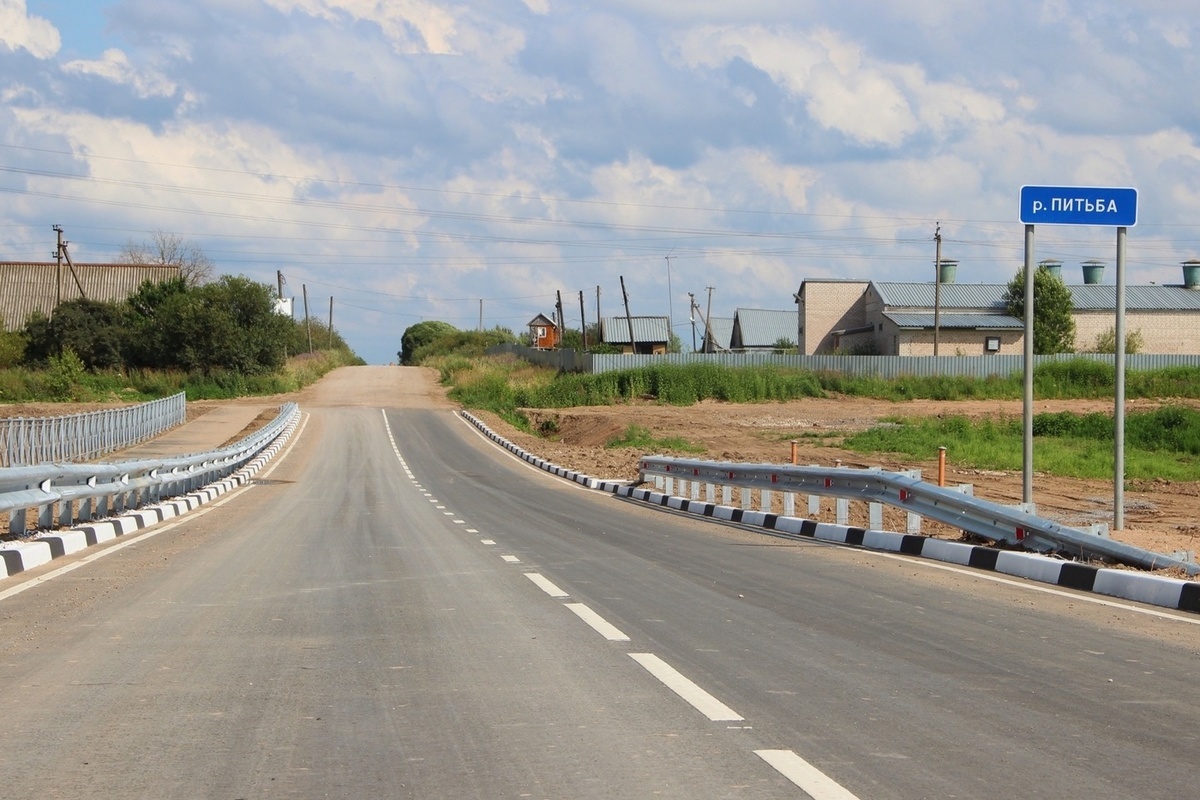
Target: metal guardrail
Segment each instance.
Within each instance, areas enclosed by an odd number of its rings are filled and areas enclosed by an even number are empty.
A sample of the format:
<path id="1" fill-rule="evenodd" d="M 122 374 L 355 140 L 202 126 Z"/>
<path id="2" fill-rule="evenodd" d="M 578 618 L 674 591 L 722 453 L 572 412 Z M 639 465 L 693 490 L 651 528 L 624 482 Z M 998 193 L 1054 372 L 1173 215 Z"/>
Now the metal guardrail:
<path id="1" fill-rule="evenodd" d="M 0 467 L 26 466 L 54 462 L 93 459 L 151 438 L 186 421 L 186 393 L 182 393 L 137 405 L 91 412 L 53 417 L 22 417 L 0 418 Z"/>
<path id="2" fill-rule="evenodd" d="M 815 495 L 878 502 L 952 526 L 988 540 L 1043 551 L 1051 550 L 1074 556 L 1106 559 L 1146 569 L 1182 568 L 1188 575 L 1200 575 L 1200 565 L 1132 546 L 1063 525 L 1022 510 L 967 495 L 953 489 L 936 486 L 907 475 L 876 470 L 719 462 L 651 456 L 640 459 L 639 472 L 642 481 L 648 476 L 744 488 Z"/>
<path id="3" fill-rule="evenodd" d="M 229 447 L 203 453 L 177 457 L 99 464 L 74 464 L 54 463 L 29 466 L 0 468 L 0 512 L 10 512 L 9 532 L 21 534 L 27 531 L 29 511 L 35 512 L 37 529 L 48 529 L 57 524 L 67 528 L 81 521 L 92 521 L 192 491 L 229 475 L 254 458 L 299 418 L 299 408 L 294 402 L 281 406 L 279 415 L 268 425 Z"/>

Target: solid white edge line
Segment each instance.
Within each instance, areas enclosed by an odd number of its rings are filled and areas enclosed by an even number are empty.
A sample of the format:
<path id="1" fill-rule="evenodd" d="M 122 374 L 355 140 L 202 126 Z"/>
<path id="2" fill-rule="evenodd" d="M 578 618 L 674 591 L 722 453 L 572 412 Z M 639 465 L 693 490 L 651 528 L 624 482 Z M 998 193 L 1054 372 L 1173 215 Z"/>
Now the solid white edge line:
<path id="1" fill-rule="evenodd" d="M 630 657 L 643 666 L 646 670 L 679 696 L 712 721 L 743 721 L 744 717 L 738 714 L 687 678 L 654 654 L 646 653 L 629 653 Z"/>
<path id="2" fill-rule="evenodd" d="M 792 751 L 788 750 L 755 750 L 756 754 L 785 777 L 815 800 L 858 800 L 857 796 L 850 792 Z"/>
<path id="3" fill-rule="evenodd" d="M 526 572 L 524 575 L 547 594 L 555 598 L 564 598 L 569 597 L 569 594 L 558 587 L 553 583 L 540 574 L 535 572 Z"/>
<path id="4" fill-rule="evenodd" d="M 564 605 L 598 633 L 610 641 L 630 641 L 630 637 L 625 634 L 583 603 L 569 603 Z"/>

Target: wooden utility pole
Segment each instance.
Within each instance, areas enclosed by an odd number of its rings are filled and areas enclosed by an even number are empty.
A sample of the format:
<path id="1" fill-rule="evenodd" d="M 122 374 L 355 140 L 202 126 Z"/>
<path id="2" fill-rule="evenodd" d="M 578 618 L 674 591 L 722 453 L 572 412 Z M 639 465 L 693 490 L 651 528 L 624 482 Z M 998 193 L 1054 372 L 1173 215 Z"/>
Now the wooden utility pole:
<path id="1" fill-rule="evenodd" d="M 479 301 L 479 319 L 478 328 L 479 332 L 483 332 L 483 300 L 482 297 Z"/>
<path id="2" fill-rule="evenodd" d="M 281 270 L 277 270 L 277 295 L 279 300 L 283 300 L 284 298 L 283 288 L 285 280 Z"/>
<path id="3" fill-rule="evenodd" d="M 715 287 L 709 286 L 706 288 L 708 293 L 707 310 L 705 321 L 705 352 L 709 353 L 713 352 L 714 344 L 712 341 L 711 320 L 711 309 L 712 293 Z"/>
<path id="4" fill-rule="evenodd" d="M 636 342 L 634 336 L 634 330 L 630 310 L 628 296 L 625 286 L 623 276 L 620 276 L 620 282 L 626 313 L 626 317 L 628 325 L 628 330 L 632 354 L 636 354 Z"/>
<path id="5" fill-rule="evenodd" d="M 584 305 L 584 298 L 583 291 L 579 290 L 579 299 L 581 315 L 582 348 L 586 351 L 588 348 L 588 343 Z"/>
<path id="6" fill-rule="evenodd" d="M 938 357 L 939 353 L 940 323 L 940 296 L 941 274 L 941 244 L 940 223 L 938 223 L 935 232 L 935 301 L 934 324 L 933 355 Z"/>
<path id="7" fill-rule="evenodd" d="M 56 281 L 57 287 L 56 302 L 56 306 L 62 303 L 62 263 L 65 245 L 63 238 L 63 228 L 57 224 L 52 227 L 57 234 L 57 245 L 55 254 L 57 262 Z"/>
<path id="8" fill-rule="evenodd" d="M 331 295 L 329 305 L 328 339 L 327 349 L 333 350 L 333 307 L 334 299 Z"/>
<path id="9" fill-rule="evenodd" d="M 696 335 L 695 316 L 698 309 L 695 299 L 694 293 L 689 292 L 689 316 L 691 324 L 693 345 L 693 353 L 697 352 Z"/>
<path id="10" fill-rule="evenodd" d="M 313 353 L 312 335 L 306 284 L 302 284 L 302 290 L 308 343 L 309 353 Z"/>
<path id="11" fill-rule="evenodd" d="M 561 294 L 561 290 L 556 290 L 556 307 L 558 319 L 558 338 L 556 345 L 560 350 L 562 347 L 562 343 L 565 332 L 565 320 Z"/>

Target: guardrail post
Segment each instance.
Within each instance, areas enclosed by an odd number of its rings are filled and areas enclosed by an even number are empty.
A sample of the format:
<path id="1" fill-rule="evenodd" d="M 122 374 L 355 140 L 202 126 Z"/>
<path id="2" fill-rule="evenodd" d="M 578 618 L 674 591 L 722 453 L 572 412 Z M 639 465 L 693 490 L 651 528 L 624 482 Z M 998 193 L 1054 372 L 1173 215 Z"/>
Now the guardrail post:
<path id="1" fill-rule="evenodd" d="M 795 494 L 791 492 L 786 492 L 784 495 L 784 516 L 793 517 L 795 516 Z"/>
<path id="2" fill-rule="evenodd" d="M 836 524 L 845 526 L 849 524 L 849 499 L 840 497 L 836 499 Z"/>
<path id="3" fill-rule="evenodd" d="M 732 487 L 729 485 L 722 485 L 722 504 L 729 507 L 732 503 Z"/>
<path id="4" fill-rule="evenodd" d="M 820 514 L 820 495 L 808 495 L 808 515 L 815 520 Z"/>
<path id="5" fill-rule="evenodd" d="M 53 502 L 38 507 L 37 522 L 39 528 L 48 529 L 53 526 Z M 39 490 L 48 493 L 52 490 L 52 480 L 45 480 L 38 485 Z"/>
<path id="6" fill-rule="evenodd" d="M 663 490 L 665 494 L 670 495 L 674 495 L 674 485 L 675 481 L 673 477 L 667 477 L 664 482 Z"/>
<path id="7" fill-rule="evenodd" d="M 766 513 L 771 513 L 773 504 L 773 493 L 771 490 L 763 489 L 760 493 L 760 510 Z"/>
<path id="8" fill-rule="evenodd" d="M 744 510 L 752 510 L 752 497 L 753 489 L 743 486 L 740 489 L 741 508 Z"/>
<path id="9" fill-rule="evenodd" d="M 873 530 L 883 530 L 883 508 L 881 504 L 876 502 L 872 502 L 868 504 L 869 516 L 869 528 Z"/>
<path id="10" fill-rule="evenodd" d="M 705 498 L 707 502 L 711 503 L 715 502 L 715 485 L 711 483 L 706 483 L 705 488 Z"/>
<path id="11" fill-rule="evenodd" d="M 693 480 L 690 485 L 691 492 L 690 493 L 690 499 L 698 501 L 700 498 L 700 482 Z"/>

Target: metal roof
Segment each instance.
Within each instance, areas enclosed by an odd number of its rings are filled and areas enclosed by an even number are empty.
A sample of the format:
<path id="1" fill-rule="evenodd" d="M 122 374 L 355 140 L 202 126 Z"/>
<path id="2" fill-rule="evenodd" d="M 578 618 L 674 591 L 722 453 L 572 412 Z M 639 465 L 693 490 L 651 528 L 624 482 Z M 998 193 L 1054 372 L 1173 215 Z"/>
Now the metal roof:
<path id="1" fill-rule="evenodd" d="M 37 310 L 49 317 L 61 296 L 62 301 L 78 299 L 82 296 L 76 283 L 76 275 L 87 299 L 108 302 L 124 301 L 147 280 L 163 282 L 180 276 L 179 268 L 174 266 L 145 265 L 97 264 L 78 263 L 74 265 L 74 275 L 65 263 L 60 270 L 57 263 L 0 262 L 0 313 L 5 330 L 16 330 L 22 328 L 30 315 Z"/>
<path id="2" fill-rule="evenodd" d="M 718 348 L 723 349 L 728 349 L 732 338 L 734 322 L 734 318 L 714 317 L 709 317 L 709 327 L 714 345 Z"/>
<path id="3" fill-rule="evenodd" d="M 1004 311 L 1006 307 L 1004 299 L 1007 284 L 954 284 L 942 283 L 940 294 L 940 305 L 942 309 L 951 308 Z M 933 308 L 935 304 L 935 285 L 931 282 L 926 283 L 872 282 L 885 308 Z"/>
<path id="4" fill-rule="evenodd" d="M 772 347 L 782 339 L 797 344 L 799 318 L 797 309 L 783 310 L 739 309 L 735 313 L 731 344 L 733 348 L 760 347 Z"/>
<path id="5" fill-rule="evenodd" d="M 1133 311 L 1153 311 L 1200 310 L 1200 291 L 1169 285 L 1139 285 L 1126 287 L 1126 309 Z M 939 303 L 942 309 L 963 309 L 1005 311 L 1006 306 L 1004 300 L 1007 284 L 950 284 L 942 283 Z M 935 301 L 934 283 L 873 282 L 873 286 L 879 294 L 885 308 L 933 308 Z M 1068 284 L 1075 311 L 1115 311 L 1115 286 L 1111 284 Z"/>
<path id="6" fill-rule="evenodd" d="M 606 317 L 602 319 L 602 338 L 605 343 L 617 345 L 630 344 L 628 320 L 632 320 L 634 340 L 640 343 L 666 343 L 670 341 L 668 317 L 635 316 L 631 318 L 621 317 Z"/>
<path id="7" fill-rule="evenodd" d="M 951 312 L 953 313 L 941 313 L 938 322 L 939 328 L 966 329 L 1023 329 L 1024 325 L 1023 320 L 1004 314 Z M 934 327 L 934 313 L 886 312 L 882 315 L 902 329 L 925 329 Z"/>

